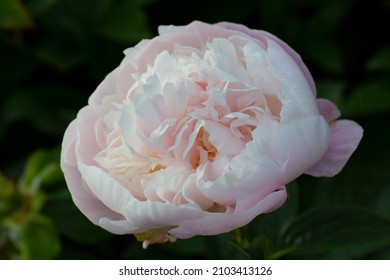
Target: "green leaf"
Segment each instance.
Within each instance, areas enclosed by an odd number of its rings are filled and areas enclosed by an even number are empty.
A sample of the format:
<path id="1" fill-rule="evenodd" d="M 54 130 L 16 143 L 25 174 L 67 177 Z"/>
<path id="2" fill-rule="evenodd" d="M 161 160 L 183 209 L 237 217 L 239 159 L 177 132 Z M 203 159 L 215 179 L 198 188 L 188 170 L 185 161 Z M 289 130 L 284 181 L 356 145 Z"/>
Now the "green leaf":
<path id="1" fill-rule="evenodd" d="M 137 1 L 131 1 L 127 0 L 125 1 L 117 2 L 109 9 L 102 22 L 96 30 L 98 34 L 100 34 L 108 39 L 126 43 L 133 43 L 151 36 L 151 33 L 148 27 L 145 14 L 143 11 L 141 3 Z"/>
<path id="2" fill-rule="evenodd" d="M 53 150 L 39 150 L 32 154 L 27 161 L 22 182 L 22 187 L 25 189 L 30 190 L 34 193 L 36 193 L 42 185 L 46 185 L 58 182 L 63 179 L 63 175 L 59 165 L 60 157 L 60 149 L 55 149 Z"/>
<path id="3" fill-rule="evenodd" d="M 324 206 L 304 213 L 298 217 L 287 227 L 282 236 L 285 244 L 285 248 L 291 248 L 294 256 L 305 256 L 319 254 L 332 254 L 339 257 L 352 258 L 358 256 L 363 253 L 372 252 L 381 248 L 390 242 L 390 221 L 361 208 L 342 206 Z"/>
<path id="4" fill-rule="evenodd" d="M 344 60 L 340 48 L 334 41 L 317 38 L 313 39 L 307 42 L 308 44 L 305 49 L 305 54 L 315 63 L 325 70 L 333 74 L 341 74 L 344 69 Z"/>
<path id="5" fill-rule="evenodd" d="M 14 90 L 16 85 L 18 85 L 27 77 L 34 73 L 34 71 L 36 68 L 36 61 L 13 42 L 8 42 L 4 43 L 0 41 L 1 47 L 0 58 L 2 71 L 0 77 L 0 83 L 2 86 L 1 98 L 2 100 L 6 99 L 7 95 L 12 94 Z M 20 67 L 21 64 L 24 67 Z"/>
<path id="6" fill-rule="evenodd" d="M 85 0 L 81 1 L 77 0 L 68 0 L 66 1 L 60 1 L 61 8 L 66 11 L 67 16 L 70 16 L 78 21 L 82 20 L 80 21 L 91 23 L 98 23 L 102 15 L 106 13 L 110 6 L 111 5 L 116 2 L 121 2 L 116 0 L 98 0 L 100 1 L 92 0 Z"/>
<path id="7" fill-rule="evenodd" d="M 313 35 L 317 35 L 321 33 L 323 37 L 325 35 L 334 33 L 338 29 L 350 12 L 353 7 L 353 2 L 356 0 L 345 0 L 341 1 L 337 0 L 319 1 L 305 0 L 306 3 L 299 8 L 303 9 L 308 8 L 312 5 L 312 12 L 307 20 L 303 21 L 308 25 L 309 29 Z"/>
<path id="8" fill-rule="evenodd" d="M 251 242 L 251 246 L 250 251 L 254 251 L 256 244 L 256 240 L 258 236 L 262 236 L 264 246 L 264 256 L 261 258 L 270 259 L 274 259 L 278 258 L 281 250 L 284 250 L 284 244 L 282 244 L 281 233 L 286 226 L 294 219 L 297 214 L 300 201 L 299 192 L 298 193 L 299 187 L 297 181 L 295 180 L 286 186 L 288 196 L 286 202 L 278 209 L 270 213 L 265 214 L 259 217 L 259 221 L 254 221 L 248 226 L 250 227 L 255 226 L 257 235 Z M 254 256 L 254 258 L 259 258 L 258 256 Z"/>
<path id="9" fill-rule="evenodd" d="M 23 121 L 29 123 L 33 128 L 42 133 L 62 137 L 65 129 L 71 120 L 69 117 L 72 113 L 74 118 L 77 112 L 70 108 L 81 108 L 86 102 L 86 95 L 81 92 L 78 88 L 64 84 L 54 84 L 47 82 L 43 84 L 29 87 L 14 91 L 6 101 L 3 113 L 4 122 L 8 124 Z"/>
<path id="10" fill-rule="evenodd" d="M 376 113 L 381 113 L 386 112 L 390 110 L 390 83 L 386 80 L 378 80 L 370 82 L 361 85 L 352 92 L 346 103 L 345 114 L 352 115 L 364 115 Z"/>
<path id="11" fill-rule="evenodd" d="M 8 181 L 6 179 L 1 173 L 0 176 L 0 222 L 4 219 L 11 215 L 21 206 L 22 202 L 22 198 L 18 193 L 16 189 L 15 185 Z"/>
<path id="12" fill-rule="evenodd" d="M 29 11 L 30 11 L 31 15 L 36 16 L 42 15 L 43 14 L 48 11 L 51 7 L 59 1 L 60 0 L 31 0 L 26 3 L 26 6 Z"/>
<path id="13" fill-rule="evenodd" d="M 21 255 L 21 259 L 51 259 L 55 258 L 60 251 L 60 247 L 61 245 L 60 240 L 54 225 L 50 219 L 44 216 L 40 215 L 31 216 L 21 229 L 20 237 Z"/>
<path id="14" fill-rule="evenodd" d="M 223 5 L 217 1 L 211 1 L 207 2 L 207 10 L 202 7 L 204 5 L 199 5 L 196 7 L 192 7 L 194 13 L 202 13 L 202 20 L 206 22 L 217 22 L 221 21 L 240 22 L 244 22 L 248 19 L 248 15 L 252 14 L 254 12 L 253 5 L 252 6 L 253 0 L 240 0 L 240 8 L 232 12 L 231 5 L 227 4 Z M 218 13 L 214 12 L 218 10 Z"/>
<path id="15" fill-rule="evenodd" d="M 202 255 L 207 254 L 208 249 L 204 241 L 204 237 L 200 236 L 199 236 L 188 239 L 182 240 L 178 240 L 174 243 L 168 243 L 168 242 L 164 244 L 165 249 L 169 250 L 169 252 L 173 252 L 179 256 L 187 256 Z"/>
<path id="16" fill-rule="evenodd" d="M 63 235 L 74 241 L 85 244 L 96 244 L 112 238 L 112 234 L 95 225 L 84 216 L 74 204 L 71 198 L 69 191 L 66 188 L 64 191 L 60 191 L 47 197 L 47 203 L 43 212 L 52 219 L 61 235 Z"/>
<path id="17" fill-rule="evenodd" d="M 383 187 L 377 191 L 377 196 L 372 200 L 372 204 L 370 204 L 374 212 L 388 219 L 390 219 L 390 203 L 389 205 L 390 197 L 390 183 L 386 184 L 388 185 L 383 185 Z"/>
<path id="18" fill-rule="evenodd" d="M 6 228 L 0 223 L 0 260 L 4 260 L 9 259 L 11 258 L 11 254 L 9 246 L 10 244 L 8 236 L 8 229 Z"/>
<path id="19" fill-rule="evenodd" d="M 375 71 L 390 71 L 390 46 L 386 46 L 378 52 L 368 61 L 367 66 L 368 70 Z"/>
<path id="20" fill-rule="evenodd" d="M 75 42 L 66 43 L 64 39 L 59 40 L 55 40 L 55 38 L 51 38 L 49 39 L 43 39 L 36 48 L 35 54 L 38 59 L 49 66 L 61 72 L 65 72 L 83 63 L 86 59 L 86 55 Z"/>
<path id="21" fill-rule="evenodd" d="M 343 106 L 345 101 L 343 96 L 345 88 L 345 84 L 344 83 L 340 81 L 330 80 L 321 80 L 316 83 L 318 95 L 319 98 L 323 98 L 327 99 L 331 101 L 342 111 Z"/>
<path id="22" fill-rule="evenodd" d="M 235 259 L 251 259 L 251 257 L 249 253 L 243 248 L 238 244 L 234 242 L 230 241 L 232 242 L 228 242 L 228 247 L 233 251 L 235 251 Z"/>
<path id="23" fill-rule="evenodd" d="M 32 19 L 23 5 L 19 0 L 0 0 L 0 28 L 9 29 L 16 29 L 30 27 L 33 25 Z"/>

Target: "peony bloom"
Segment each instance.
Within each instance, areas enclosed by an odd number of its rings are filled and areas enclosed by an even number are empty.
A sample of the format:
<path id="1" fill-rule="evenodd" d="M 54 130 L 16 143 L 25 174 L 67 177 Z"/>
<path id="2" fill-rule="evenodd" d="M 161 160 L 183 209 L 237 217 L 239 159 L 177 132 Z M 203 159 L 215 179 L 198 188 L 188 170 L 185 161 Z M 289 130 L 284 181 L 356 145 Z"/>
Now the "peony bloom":
<path id="1" fill-rule="evenodd" d="M 362 139 L 362 128 L 353 121 L 337 120 L 341 113 L 330 101 L 316 98 L 316 91 L 312 77 L 299 56 L 286 44 L 271 34 L 231 23 L 208 24 L 200 22 L 194 22 L 186 26 L 161 26 L 157 38 L 142 41 L 134 47 L 126 50 L 122 63 L 104 79 L 66 131 L 62 145 L 61 166 L 75 204 L 92 222 L 115 234 L 133 234 L 145 245 L 200 235 L 213 235 L 223 233 L 245 225 L 257 216 L 278 209 L 286 199 L 286 184 L 304 173 L 315 176 L 333 176 L 341 170 Z"/>

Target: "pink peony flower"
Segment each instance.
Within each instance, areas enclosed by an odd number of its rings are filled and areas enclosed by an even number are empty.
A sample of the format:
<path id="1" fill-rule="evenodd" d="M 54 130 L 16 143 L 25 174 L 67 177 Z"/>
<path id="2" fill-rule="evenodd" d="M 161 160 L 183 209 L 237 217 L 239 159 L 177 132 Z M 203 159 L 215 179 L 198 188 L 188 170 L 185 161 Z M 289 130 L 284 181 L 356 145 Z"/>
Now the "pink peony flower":
<path id="1" fill-rule="evenodd" d="M 341 170 L 361 140 L 363 131 L 354 121 L 336 120 L 341 114 L 331 101 L 317 99 L 313 79 L 299 56 L 286 44 L 271 34 L 231 23 L 208 24 L 200 22 L 194 22 L 186 26 L 160 26 L 160 35 L 150 40 L 144 40 L 134 47 L 126 50 L 122 63 L 106 77 L 91 96 L 87 106 L 82 108 L 65 133 L 62 147 L 61 166 L 75 204 L 92 222 L 115 234 L 134 234 L 144 245 L 200 235 L 213 235 L 223 233 L 245 225 L 257 216 L 278 209 L 286 199 L 286 184 L 304 173 L 316 176 L 333 176 Z"/>

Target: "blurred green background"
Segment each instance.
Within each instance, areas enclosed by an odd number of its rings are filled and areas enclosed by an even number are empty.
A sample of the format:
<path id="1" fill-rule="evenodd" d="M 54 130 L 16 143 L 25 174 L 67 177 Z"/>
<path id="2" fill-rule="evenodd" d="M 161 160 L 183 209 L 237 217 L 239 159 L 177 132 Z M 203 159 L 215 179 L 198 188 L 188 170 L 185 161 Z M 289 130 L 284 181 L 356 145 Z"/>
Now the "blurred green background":
<path id="1" fill-rule="evenodd" d="M 329 0 L 325 1 L 303 0 L 178 1 L 142 0 L 0 0 L 0 259 L 264 259 L 390 259 L 390 125 L 390 44 L 388 26 L 390 15 L 390 1 Z M 289 198 L 282 208 L 272 213 L 259 217 L 249 225 L 233 232 L 211 237 L 198 237 L 169 244 L 151 246 L 145 251 L 133 236 L 115 236 L 91 224 L 72 203 L 59 167 L 59 148 L 65 129 L 103 78 L 119 64 L 123 57 L 122 51 L 144 38 L 150 38 L 156 35 L 158 24 L 189 24 L 193 19 L 207 22 L 230 21 L 244 24 L 251 28 L 267 30 L 285 41 L 301 55 L 311 71 L 317 84 L 319 96 L 332 100 L 341 110 L 344 118 L 353 119 L 364 127 L 365 133 L 361 144 L 341 173 L 333 178 L 314 178 L 304 175 L 288 186 Z"/>

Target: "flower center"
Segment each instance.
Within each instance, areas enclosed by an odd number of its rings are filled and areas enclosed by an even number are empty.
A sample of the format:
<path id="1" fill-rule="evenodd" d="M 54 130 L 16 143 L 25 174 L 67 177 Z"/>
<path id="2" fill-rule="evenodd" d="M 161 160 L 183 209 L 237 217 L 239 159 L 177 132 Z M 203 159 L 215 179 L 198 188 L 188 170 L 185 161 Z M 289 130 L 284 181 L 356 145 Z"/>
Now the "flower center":
<path id="1" fill-rule="evenodd" d="M 215 146 L 211 144 L 208 138 L 209 138 L 209 134 L 203 129 L 205 128 L 201 128 L 197 136 L 196 141 L 197 148 L 198 152 L 198 155 L 196 159 L 192 164 L 193 168 L 195 169 L 200 165 L 208 161 L 213 161 L 215 158 L 218 152 Z"/>

